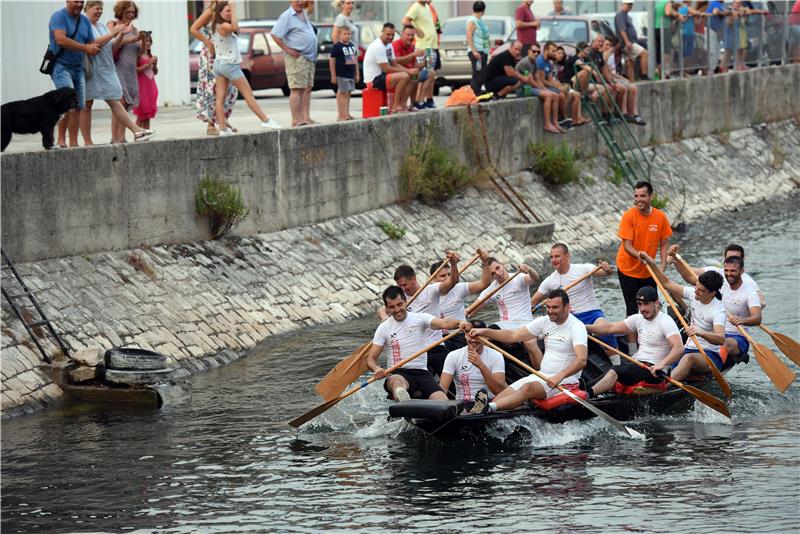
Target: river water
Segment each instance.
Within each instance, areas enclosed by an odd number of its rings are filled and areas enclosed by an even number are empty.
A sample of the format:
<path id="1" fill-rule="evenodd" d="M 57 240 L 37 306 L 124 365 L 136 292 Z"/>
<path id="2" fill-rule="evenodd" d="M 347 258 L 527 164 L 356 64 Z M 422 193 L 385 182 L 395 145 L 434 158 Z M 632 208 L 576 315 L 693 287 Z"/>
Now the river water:
<path id="1" fill-rule="evenodd" d="M 524 420 L 531 437 L 503 442 L 510 429 L 496 426 L 487 442 L 446 445 L 425 437 L 402 421 L 387 421 L 382 389 L 378 383 L 356 394 L 298 431 L 285 423 L 319 403 L 311 387 L 339 359 L 367 339 L 375 325 L 371 317 L 347 324 L 309 330 L 301 334 L 270 339 L 249 356 L 221 369 L 193 377 L 192 399 L 158 411 L 76 405 L 2 422 L 2 532 L 312 532 L 339 530 L 423 532 L 444 531 L 597 532 L 787 532 L 800 530 L 800 384 L 779 395 L 752 358 L 750 365 L 737 367 L 727 376 L 735 395 L 730 405 L 734 424 L 702 405 L 680 415 L 637 420 L 628 425 L 647 435 L 644 441 L 627 440 L 597 420 L 556 425 Z M 686 258 L 695 265 L 718 263 L 725 243 L 736 240 L 746 246 L 748 268 L 768 297 L 764 324 L 800 339 L 800 303 L 798 195 L 693 226 L 679 238 Z M 621 319 L 621 298 L 615 278 L 597 284 L 607 315 Z M 754 337 L 771 346 L 760 331 Z"/>

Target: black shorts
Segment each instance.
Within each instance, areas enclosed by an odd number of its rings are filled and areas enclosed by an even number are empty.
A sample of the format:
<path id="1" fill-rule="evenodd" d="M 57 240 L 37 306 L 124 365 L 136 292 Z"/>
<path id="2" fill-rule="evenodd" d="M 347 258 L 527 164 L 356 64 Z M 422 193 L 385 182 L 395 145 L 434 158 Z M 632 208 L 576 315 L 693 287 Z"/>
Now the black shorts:
<path id="1" fill-rule="evenodd" d="M 394 371 L 392 374 L 402 376 L 409 384 L 408 392 L 411 397 L 417 399 L 428 399 L 430 395 L 438 391 L 444 392 L 429 371 L 420 369 L 405 369 L 401 368 Z M 387 393 L 387 399 L 394 399 L 392 392 L 388 389 L 388 380 L 384 380 L 384 388 Z"/>
<path id="2" fill-rule="evenodd" d="M 385 91 L 386 89 L 386 82 L 387 80 L 386 73 L 381 73 L 373 79 L 372 84 L 374 88 Z"/>
<path id="3" fill-rule="evenodd" d="M 485 84 L 487 91 L 497 93 L 505 87 L 513 86 L 520 81 L 516 78 L 504 75 L 500 75 L 490 80 Z"/>
<path id="4" fill-rule="evenodd" d="M 636 301 L 636 293 L 641 287 L 648 286 L 656 288 L 657 286 L 656 282 L 651 277 L 645 278 L 636 278 L 625 275 L 618 271 L 618 276 L 626 307 L 626 317 L 638 313 L 638 309 Z"/>
<path id="5" fill-rule="evenodd" d="M 652 375 L 648 370 L 644 369 L 633 363 L 626 360 L 619 365 L 614 365 L 612 368 L 616 373 L 618 377 L 618 382 L 627 386 L 631 386 L 643 381 L 649 383 L 656 384 L 660 384 L 663 380 Z M 642 362 L 649 366 L 653 366 L 648 362 Z"/>

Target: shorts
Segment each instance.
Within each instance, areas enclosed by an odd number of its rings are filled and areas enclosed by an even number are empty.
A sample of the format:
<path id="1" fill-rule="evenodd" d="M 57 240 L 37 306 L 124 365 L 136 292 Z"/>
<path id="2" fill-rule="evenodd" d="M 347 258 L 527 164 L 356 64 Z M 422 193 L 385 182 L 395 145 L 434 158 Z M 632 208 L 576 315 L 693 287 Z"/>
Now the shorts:
<path id="1" fill-rule="evenodd" d="M 612 366 L 612 370 L 614 370 L 618 377 L 618 382 L 627 386 L 631 386 L 643 381 L 652 384 L 660 384 L 663 380 L 654 376 L 647 370 L 629 361 L 625 361 L 621 364 Z M 654 365 L 648 362 L 642 362 L 649 366 Z"/>
<path id="2" fill-rule="evenodd" d="M 800 45 L 800 25 L 790 25 L 789 30 L 789 43 L 792 45 Z"/>
<path id="3" fill-rule="evenodd" d="M 431 70 L 435 71 L 441 69 L 441 64 L 439 50 L 437 49 L 431 49 L 431 54 L 430 58 L 429 65 L 433 65 Z M 421 49 L 426 51 L 427 54 L 427 49 Z"/>
<path id="4" fill-rule="evenodd" d="M 541 89 L 531 86 L 527 84 L 518 88 L 515 92 L 517 97 L 539 97 L 543 91 Z M 526 90 L 529 94 L 525 94 Z"/>
<path id="5" fill-rule="evenodd" d="M 720 371 L 724 367 L 724 362 L 721 357 L 720 354 L 712 350 L 704 349 L 709 358 Z M 684 354 L 699 353 L 699 349 L 684 349 Z M 680 360 L 671 367 L 675 367 Z"/>
<path id="6" fill-rule="evenodd" d="M 220 61 L 214 61 L 214 73 L 215 77 L 223 77 L 231 81 L 235 81 L 245 76 L 239 63 L 228 63 Z"/>
<path id="7" fill-rule="evenodd" d="M 85 75 L 82 67 L 67 65 L 60 62 L 56 61 L 51 76 L 54 84 L 57 89 L 66 87 L 75 89 L 77 98 L 77 104 L 79 109 L 83 109 L 85 105 Z"/>
<path id="8" fill-rule="evenodd" d="M 743 356 L 749 352 L 750 345 L 749 342 L 745 337 L 740 334 L 736 333 L 726 333 L 725 336 L 726 339 L 734 339 L 738 346 L 740 352 Z"/>
<path id="9" fill-rule="evenodd" d="M 409 384 L 408 392 L 411 397 L 417 399 L 428 399 L 430 395 L 438 391 L 444 392 L 429 371 L 420 369 L 407 369 L 401 368 L 394 371 L 392 374 L 403 377 Z M 394 399 L 392 392 L 388 390 L 388 380 L 384 380 L 384 388 L 387 393 L 387 399 Z"/>
<path id="10" fill-rule="evenodd" d="M 349 78 L 337 77 L 337 93 L 345 93 L 349 94 L 355 90 L 355 81 L 353 78 Z"/>
<path id="11" fill-rule="evenodd" d="M 550 388 L 545 381 L 536 375 L 530 375 L 520 379 L 509 385 L 509 387 L 514 389 L 515 391 L 519 391 L 525 384 L 537 382 L 543 385 L 546 394 L 546 399 L 562 392 L 557 388 Z M 564 387 L 567 383 L 560 384 Z"/>
<path id="12" fill-rule="evenodd" d="M 315 63 L 304 56 L 294 58 L 289 54 L 285 54 L 284 57 L 287 82 L 290 89 L 303 89 L 310 88 L 313 86 Z"/>
<path id="13" fill-rule="evenodd" d="M 655 282 L 651 277 L 643 278 L 636 278 L 625 275 L 618 271 L 618 276 L 626 307 L 626 317 L 638 313 L 638 307 L 636 301 L 636 293 L 641 287 L 648 286 L 656 288 L 657 286 Z"/>
<path id="14" fill-rule="evenodd" d="M 591 325 L 601 318 L 605 319 L 606 318 L 602 310 L 598 309 L 572 314 L 585 325 Z M 608 335 L 595 336 L 605 343 L 615 348 L 618 348 L 616 337 L 611 334 L 606 334 Z"/>
<path id="15" fill-rule="evenodd" d="M 372 80 L 372 86 L 377 89 L 385 91 L 387 90 L 387 86 L 390 80 L 390 76 L 385 73 L 381 73 Z"/>
<path id="16" fill-rule="evenodd" d="M 516 85 L 519 81 L 517 78 L 504 75 L 500 75 L 490 80 L 485 84 L 487 91 L 496 93 L 503 89 L 507 87 Z"/>
<path id="17" fill-rule="evenodd" d="M 626 57 L 632 59 L 638 58 L 645 50 L 642 46 L 637 43 L 632 42 L 630 47 L 625 47 L 623 51 L 625 56 Z"/>

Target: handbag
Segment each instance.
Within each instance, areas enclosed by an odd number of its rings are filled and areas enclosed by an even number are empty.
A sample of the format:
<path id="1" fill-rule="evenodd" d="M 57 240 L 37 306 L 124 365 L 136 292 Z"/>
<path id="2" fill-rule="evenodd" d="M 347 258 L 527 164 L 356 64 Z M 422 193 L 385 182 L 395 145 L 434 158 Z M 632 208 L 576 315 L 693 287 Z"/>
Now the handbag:
<path id="1" fill-rule="evenodd" d="M 53 71 L 57 59 L 61 56 L 64 51 L 62 47 L 58 53 L 53 53 L 48 45 L 41 64 L 39 70 L 42 74 L 51 75 Z M 73 39 L 77 33 L 81 23 L 81 17 L 79 14 L 74 31 L 68 36 L 69 39 Z"/>

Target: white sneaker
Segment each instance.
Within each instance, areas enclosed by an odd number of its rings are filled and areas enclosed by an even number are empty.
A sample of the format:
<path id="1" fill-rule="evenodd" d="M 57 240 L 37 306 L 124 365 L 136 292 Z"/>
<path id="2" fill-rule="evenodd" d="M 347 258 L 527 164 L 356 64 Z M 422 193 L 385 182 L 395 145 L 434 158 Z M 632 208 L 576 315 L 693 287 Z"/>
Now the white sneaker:
<path id="1" fill-rule="evenodd" d="M 138 132 L 134 134 L 134 141 L 137 142 L 147 141 L 154 136 L 156 132 L 154 130 L 146 129 L 144 131 Z"/>
<path id="2" fill-rule="evenodd" d="M 410 400 L 410 396 L 408 392 L 405 388 L 399 387 L 394 389 L 394 394 L 395 398 L 397 398 L 399 402 L 406 401 Z"/>
<path id="3" fill-rule="evenodd" d="M 220 137 L 231 136 L 233 135 L 233 131 L 229 128 L 227 128 L 219 130 L 219 135 Z"/>
<path id="4" fill-rule="evenodd" d="M 268 121 L 262 122 L 260 124 L 261 128 L 277 130 L 282 128 L 282 126 L 275 121 L 271 119 L 266 120 Z"/>

